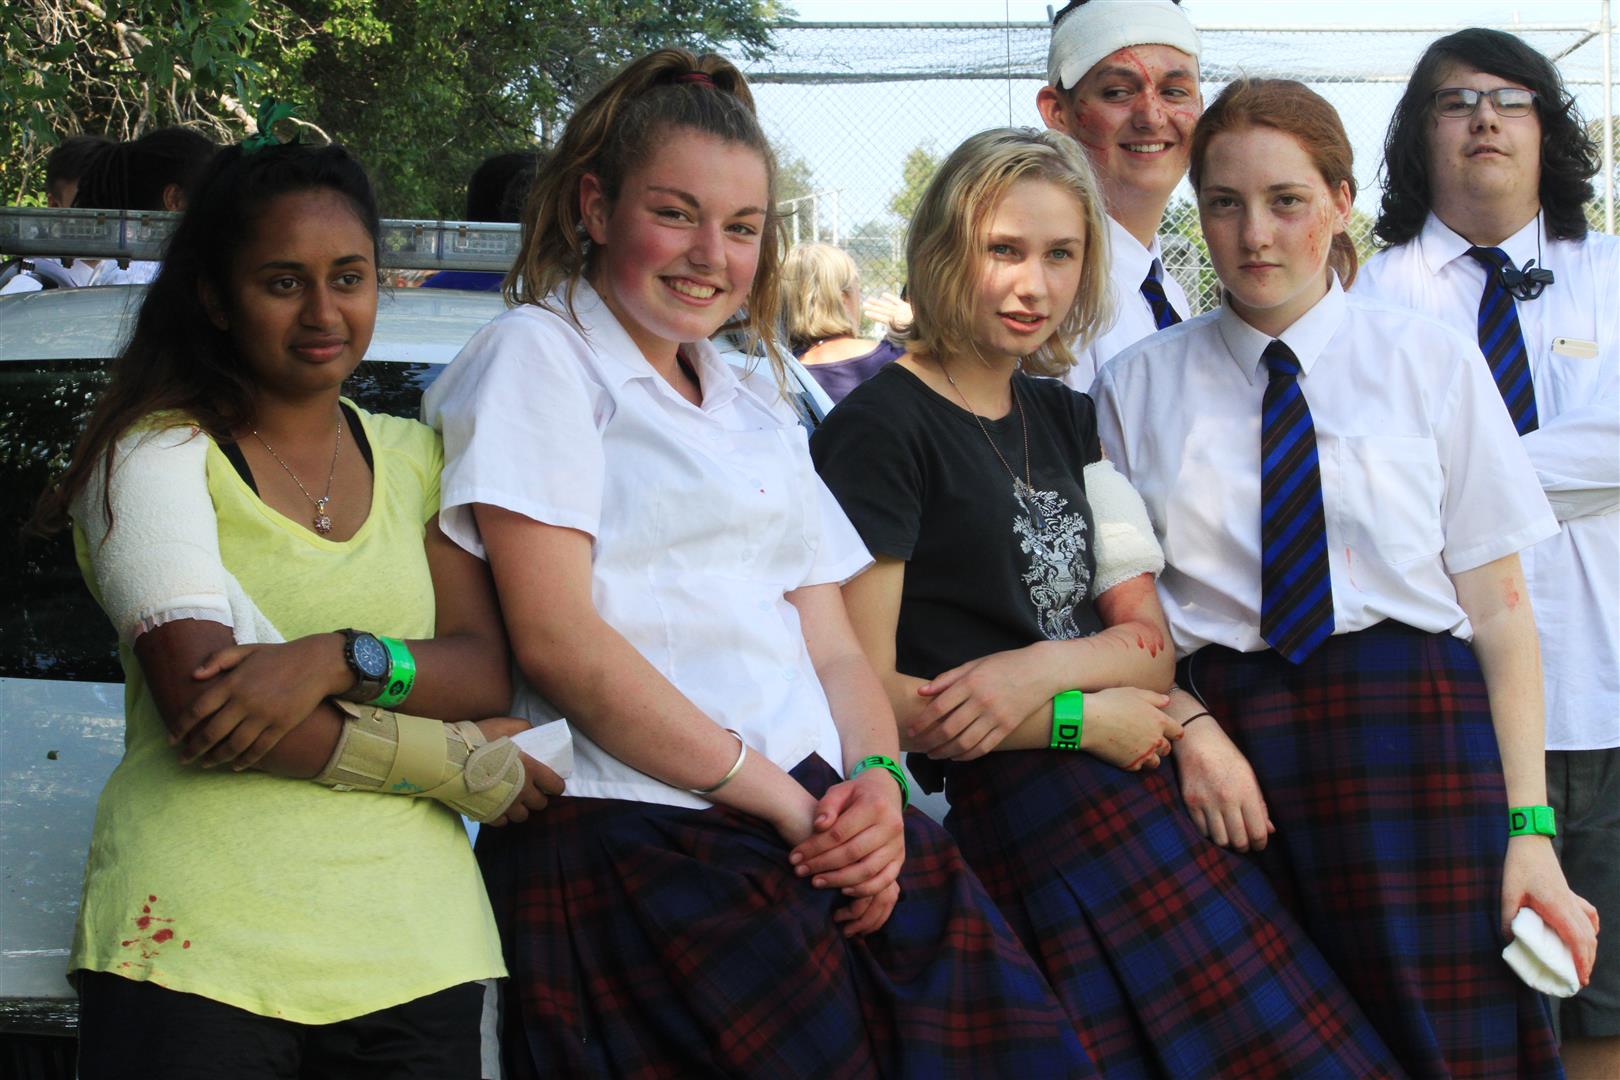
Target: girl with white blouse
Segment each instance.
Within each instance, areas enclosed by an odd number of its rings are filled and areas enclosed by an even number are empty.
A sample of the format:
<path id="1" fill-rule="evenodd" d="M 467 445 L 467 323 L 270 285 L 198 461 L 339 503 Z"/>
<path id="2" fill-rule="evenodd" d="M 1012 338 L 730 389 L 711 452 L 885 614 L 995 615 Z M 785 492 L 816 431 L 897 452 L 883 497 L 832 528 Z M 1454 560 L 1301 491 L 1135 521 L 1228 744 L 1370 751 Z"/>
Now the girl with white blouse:
<path id="1" fill-rule="evenodd" d="M 1517 553 L 1557 529 L 1475 344 L 1423 316 L 1345 296 L 1357 263 L 1345 230 L 1354 197 L 1350 147 L 1333 107 L 1298 82 L 1244 80 L 1226 87 L 1194 132 L 1191 175 L 1212 260 L 1227 294 L 1224 307 L 1148 339 L 1105 367 L 1093 388 L 1104 449 L 1143 495 L 1167 561 L 1159 584 L 1181 665 L 1178 680 L 1210 710 L 1190 723 L 1175 756 L 1187 804 L 1219 842 L 1250 844 L 1269 817 L 1276 830 L 1258 860 L 1412 1076 L 1557 1076 L 1556 1050 L 1541 1002 L 1498 955 L 1515 912 L 1531 908 L 1570 945 L 1583 981 L 1591 967 L 1596 920 L 1589 905 L 1568 890 L 1546 836 L 1529 832 L 1545 799 L 1540 678 L 1535 629 Z"/>
<path id="2" fill-rule="evenodd" d="M 871 560 L 811 467 L 805 437 L 776 380 L 732 371 L 706 340 L 746 303 L 751 332 L 774 325 L 779 261 L 772 158 L 741 75 L 727 61 L 666 48 L 631 64 L 574 114 L 527 208 L 523 252 L 504 289 L 513 308 L 476 335 L 424 400 L 424 414 L 446 438 L 441 518 L 450 537 L 490 560 L 521 678 L 513 711 L 539 725 L 566 715 L 577 736 L 570 790 L 532 830 L 479 836 L 479 852 L 509 960 L 505 1047 L 509 1075 L 981 1075 L 1086 1073 L 1087 1064 L 1049 991 L 943 833 L 906 805 L 890 708 L 849 627 L 838 587 Z"/>

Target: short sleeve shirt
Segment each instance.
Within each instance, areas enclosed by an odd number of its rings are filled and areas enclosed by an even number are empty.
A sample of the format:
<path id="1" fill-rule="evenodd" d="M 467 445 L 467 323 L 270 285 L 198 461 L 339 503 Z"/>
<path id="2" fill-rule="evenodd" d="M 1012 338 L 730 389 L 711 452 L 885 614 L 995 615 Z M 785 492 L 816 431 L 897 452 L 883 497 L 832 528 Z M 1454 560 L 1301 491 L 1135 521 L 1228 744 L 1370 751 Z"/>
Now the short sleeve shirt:
<path id="1" fill-rule="evenodd" d="M 815 584 L 842 583 L 870 563 L 864 546 L 811 467 L 804 430 L 770 378 L 760 372 L 739 376 L 706 341 L 682 346 L 702 385 L 702 405 L 692 405 L 657 374 L 594 291 L 581 282 L 574 293 L 572 319 L 562 294 L 508 311 L 477 333 L 423 399 L 424 418 L 443 432 L 445 448 L 441 525 L 451 538 L 476 555 L 484 553 L 471 512 L 475 503 L 495 505 L 546 524 L 583 531 L 592 537 L 592 593 L 599 615 L 715 723 L 740 731 L 750 748 L 788 769 L 816 752 L 836 768 L 842 764 L 839 739 L 788 592 Z M 704 808 L 708 802 L 641 773 L 603 751 L 577 728 L 570 794 Z M 559 718 L 556 707 L 520 678 L 513 711 L 537 724 Z"/>
<path id="2" fill-rule="evenodd" d="M 1023 486 L 1024 437 L 1018 409 L 980 426 L 972 414 L 936 393 L 903 366 L 890 364 L 852 392 L 829 416 L 811 440 L 815 463 L 870 550 L 907 562 L 897 634 L 897 669 L 904 674 L 928 679 L 963 662 L 1040 641 L 1076 639 L 1101 630 L 1090 585 L 1095 573 L 1094 526 L 1082 479 L 1083 467 L 1100 456 L 1091 400 L 1052 380 L 1015 375 L 1013 385 L 1027 417 L 1030 491 Z M 1018 478 L 1017 484 L 987 440 L 986 432 Z"/>
<path id="3" fill-rule="evenodd" d="M 1336 633 L 1350 633 L 1389 619 L 1423 630 L 1472 637 L 1449 576 L 1519 551 L 1557 532 L 1556 522 L 1473 342 L 1437 322 L 1407 311 L 1345 295 L 1335 278 L 1324 298 L 1280 335 L 1301 363 L 1300 384 L 1316 430 Z M 1181 656 L 1213 643 L 1246 652 L 1268 648 L 1260 635 L 1260 416 L 1269 375 L 1260 357 L 1270 339 L 1225 307 L 1155 334 L 1105 365 L 1093 389 L 1102 444 L 1111 459 L 1142 495 L 1166 558 L 1158 588 Z"/>

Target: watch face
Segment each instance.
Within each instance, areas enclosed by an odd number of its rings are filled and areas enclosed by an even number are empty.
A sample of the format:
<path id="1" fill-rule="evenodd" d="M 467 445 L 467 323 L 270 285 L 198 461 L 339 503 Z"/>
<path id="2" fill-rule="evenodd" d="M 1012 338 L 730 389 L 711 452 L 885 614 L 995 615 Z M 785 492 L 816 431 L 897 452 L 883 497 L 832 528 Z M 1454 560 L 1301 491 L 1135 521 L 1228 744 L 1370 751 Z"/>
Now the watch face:
<path id="1" fill-rule="evenodd" d="M 368 634 L 361 634 L 356 637 L 353 644 L 352 654 L 359 670 L 366 679 L 379 681 L 385 678 L 390 669 L 390 658 L 386 649 L 376 637 Z"/>

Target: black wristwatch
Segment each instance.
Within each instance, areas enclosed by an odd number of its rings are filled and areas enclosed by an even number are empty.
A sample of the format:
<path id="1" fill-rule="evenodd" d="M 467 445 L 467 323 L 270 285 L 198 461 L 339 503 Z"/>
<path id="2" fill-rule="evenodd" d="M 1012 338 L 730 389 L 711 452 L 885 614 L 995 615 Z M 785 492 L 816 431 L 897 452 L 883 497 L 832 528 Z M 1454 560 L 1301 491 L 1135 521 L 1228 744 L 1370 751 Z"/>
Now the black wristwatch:
<path id="1" fill-rule="evenodd" d="M 344 658 L 355 679 L 354 685 L 340 697 L 359 703 L 368 703 L 379 697 L 386 687 L 392 668 L 392 659 L 387 649 L 377 637 L 370 633 L 349 628 L 340 631 L 345 637 Z"/>

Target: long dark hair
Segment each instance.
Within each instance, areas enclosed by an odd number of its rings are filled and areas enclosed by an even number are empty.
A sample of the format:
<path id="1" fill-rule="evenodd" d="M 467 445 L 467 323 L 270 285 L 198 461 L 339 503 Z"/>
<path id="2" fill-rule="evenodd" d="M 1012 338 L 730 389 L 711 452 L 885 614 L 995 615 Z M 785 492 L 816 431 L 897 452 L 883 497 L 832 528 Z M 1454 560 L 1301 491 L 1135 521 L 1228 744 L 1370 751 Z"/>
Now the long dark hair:
<path id="1" fill-rule="evenodd" d="M 1455 61 L 1532 89 L 1541 127 L 1541 166 L 1539 199 L 1549 235 L 1559 239 L 1580 240 L 1589 230 L 1583 206 L 1593 198 L 1591 179 L 1600 169 L 1600 153 L 1552 62 L 1511 33 L 1472 27 L 1441 38 L 1431 44 L 1420 59 L 1393 114 L 1385 141 L 1383 180 L 1385 189 L 1374 233 L 1388 247 L 1404 243 L 1418 235 L 1433 203 L 1428 172 L 1429 134 L 1432 124 L 1431 97 L 1443 68 Z"/>
<path id="2" fill-rule="evenodd" d="M 245 154 L 237 145 L 220 151 L 198 179 L 156 276 L 139 310 L 132 335 L 110 366 L 110 383 L 99 398 L 65 472 L 41 497 L 30 527 L 37 532 L 52 532 L 66 525 L 69 505 L 89 481 L 98 462 L 110 464 L 115 442 L 135 424 L 155 414 L 173 418 L 173 423 L 193 424 L 222 442 L 251 418 L 256 389 L 251 372 L 239 356 L 229 333 L 214 326 L 202 301 L 203 285 L 227 297 L 232 266 L 239 250 L 251 240 L 266 205 L 279 196 L 320 188 L 344 196 L 373 241 L 374 265 L 380 225 L 374 192 L 363 168 L 340 146 L 276 145 Z"/>

